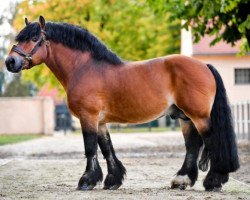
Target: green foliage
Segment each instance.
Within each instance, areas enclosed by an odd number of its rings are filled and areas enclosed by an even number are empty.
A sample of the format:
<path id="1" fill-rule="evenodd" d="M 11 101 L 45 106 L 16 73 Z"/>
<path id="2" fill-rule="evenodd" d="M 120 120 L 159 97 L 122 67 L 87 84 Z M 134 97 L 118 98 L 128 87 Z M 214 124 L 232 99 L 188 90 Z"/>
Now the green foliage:
<path id="1" fill-rule="evenodd" d="M 3 68 L 4 64 L 3 61 L 7 52 L 8 49 L 7 48 L 9 43 L 13 41 L 14 37 L 14 35 L 13 30 L 4 29 L 3 27 L 5 27 L 9 25 L 12 25 L 14 17 L 15 17 L 16 9 L 17 2 L 9 1 L 8 3 L 9 5 L 4 9 L 2 11 L 0 15 L 0 25 L 1 29 L 0 34 L 0 69 Z"/>
<path id="2" fill-rule="evenodd" d="M 180 19 L 185 21 L 183 27 L 187 29 L 191 25 L 195 43 L 200 40 L 199 39 L 205 35 L 205 34 L 214 35 L 215 39 L 210 43 L 213 45 L 221 40 L 223 40 L 234 45 L 236 41 L 241 40 L 242 42 L 242 51 L 245 52 L 249 51 L 250 43 L 250 0 L 189 0 L 146 0 L 155 12 L 166 13 L 170 13 L 171 15 L 170 19 L 173 20 Z"/>
<path id="3" fill-rule="evenodd" d="M 16 10 L 17 1 L 10 1 L 6 3 L 8 4 L 5 8 L 1 8 L 0 21 L 0 96 L 1 96 L 3 92 L 3 88 L 5 87 L 6 83 L 6 71 L 4 70 L 5 66 L 5 59 L 6 55 L 8 52 L 8 47 L 11 42 L 13 42 L 14 38 L 14 36 L 13 29 L 5 28 L 12 25 L 13 24 L 13 20 L 15 16 Z"/>
<path id="4" fill-rule="evenodd" d="M 37 1 L 24 1 L 19 5 L 17 15 L 15 19 L 15 26 L 19 31 L 24 25 L 24 16 L 28 17 L 30 21 L 38 19 L 39 15 L 43 15 L 46 20 L 72 23 L 86 28 L 91 32 L 99 37 L 104 43 L 121 57 L 126 60 L 142 60 L 179 52 L 180 44 L 180 21 L 168 22 L 169 15 L 163 14 L 163 15 L 154 13 L 145 0 L 138 0 L 134 1 L 130 0 L 76 0 L 72 2 L 71 0 L 52 0 Z M 51 76 L 47 68 L 41 66 L 37 66 L 30 70 L 23 73 L 26 79 L 35 81 L 39 87 L 45 83 L 56 84 L 55 77 Z"/>
<path id="5" fill-rule="evenodd" d="M 15 76 L 13 80 L 7 85 L 6 89 L 2 95 L 0 96 L 5 97 L 18 97 L 31 96 L 32 90 L 32 84 L 29 83 L 25 81 L 21 81 L 20 78 L 20 76 Z"/>

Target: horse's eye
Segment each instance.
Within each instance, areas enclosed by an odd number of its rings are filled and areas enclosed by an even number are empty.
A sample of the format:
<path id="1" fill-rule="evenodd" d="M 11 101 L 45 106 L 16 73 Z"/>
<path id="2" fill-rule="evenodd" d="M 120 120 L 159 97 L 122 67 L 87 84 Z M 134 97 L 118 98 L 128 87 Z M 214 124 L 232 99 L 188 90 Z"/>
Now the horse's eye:
<path id="1" fill-rule="evenodd" d="M 37 37 L 33 37 L 32 40 L 33 42 L 37 42 L 38 40 L 38 38 Z"/>

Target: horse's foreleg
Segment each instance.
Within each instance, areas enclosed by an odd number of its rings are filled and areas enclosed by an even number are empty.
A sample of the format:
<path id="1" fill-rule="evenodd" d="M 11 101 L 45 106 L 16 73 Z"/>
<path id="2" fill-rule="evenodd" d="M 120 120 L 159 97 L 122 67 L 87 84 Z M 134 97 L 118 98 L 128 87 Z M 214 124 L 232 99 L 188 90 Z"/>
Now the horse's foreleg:
<path id="1" fill-rule="evenodd" d="M 105 124 L 103 125 L 99 125 L 98 134 L 98 143 L 103 155 L 107 162 L 107 165 L 108 173 L 104 182 L 104 189 L 108 189 L 113 190 L 118 189 L 122 184 L 122 182 L 126 173 L 126 170 L 122 163 L 117 159 L 108 130 Z"/>
<path id="2" fill-rule="evenodd" d="M 92 125 L 92 127 L 87 121 L 83 120 L 81 120 L 83 138 L 84 140 L 85 154 L 87 159 L 87 163 L 86 168 L 84 173 L 80 179 L 78 185 L 78 189 L 81 190 L 90 190 L 94 188 L 98 182 L 103 180 L 103 176 L 102 171 L 97 158 L 97 144 L 98 140 L 97 131 L 97 125 L 96 127 Z"/>
<path id="3" fill-rule="evenodd" d="M 186 154 L 184 162 L 181 168 L 177 173 L 177 174 L 174 178 L 171 183 L 171 188 L 173 189 L 174 188 L 185 189 L 188 185 L 192 186 L 194 185 L 196 180 L 197 180 L 198 174 L 197 161 L 199 154 L 200 149 L 203 143 L 202 140 L 201 136 L 198 134 L 197 130 L 191 120 L 186 121 L 182 120 L 180 120 L 184 137 L 185 141 L 186 150 Z"/>

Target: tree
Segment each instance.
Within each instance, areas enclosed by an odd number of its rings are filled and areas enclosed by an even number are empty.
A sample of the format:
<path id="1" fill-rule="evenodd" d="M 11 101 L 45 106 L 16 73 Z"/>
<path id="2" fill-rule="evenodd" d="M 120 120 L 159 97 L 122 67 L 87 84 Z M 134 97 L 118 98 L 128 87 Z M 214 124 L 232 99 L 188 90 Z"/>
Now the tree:
<path id="1" fill-rule="evenodd" d="M 9 2 L 9 6 L 8 6 L 4 9 L 2 9 L 2 12 L 0 16 L 0 60 L 3 60 L 5 55 L 6 55 L 8 46 L 11 41 L 13 41 L 14 37 L 13 31 L 10 26 L 13 24 L 13 19 L 15 18 L 16 12 L 16 8 L 17 2 L 13 1 L 14 2 Z M 2 62 L 0 67 L 1 69 L 2 67 Z"/>
<path id="2" fill-rule="evenodd" d="M 30 96 L 34 96 L 33 91 L 34 93 L 34 88 L 32 84 L 27 82 L 21 81 L 20 79 L 21 75 L 20 74 L 16 74 L 13 79 L 7 86 L 3 94 L 1 95 L 4 97 L 19 97 Z"/>
<path id="3" fill-rule="evenodd" d="M 0 10 L 1 13 L 0 18 L 0 96 L 2 95 L 4 88 L 4 87 L 6 84 L 6 71 L 4 67 L 5 66 L 4 61 L 5 57 L 7 53 L 9 44 L 14 40 L 14 35 L 13 30 L 11 27 L 14 18 L 16 13 L 16 7 L 17 3 L 16 1 L 12 1 L 10 2 L 9 2 L 8 6 L 4 8 L 2 7 Z"/>
<path id="4" fill-rule="evenodd" d="M 135 1 L 129 0 L 75 0 L 73 4 L 71 0 L 58 0 L 48 1 L 50 0 L 38 1 L 23 1 L 19 6 L 14 25 L 18 31 L 24 27 L 24 16 L 28 17 L 30 21 L 37 20 L 41 14 L 48 20 L 72 23 L 86 28 L 91 32 L 99 37 L 104 43 L 125 60 L 139 60 L 151 58 L 179 52 L 180 44 L 180 21 L 176 21 L 172 23 L 167 23 L 169 15 L 155 14 L 148 5 L 145 0 L 139 0 Z M 58 85 L 56 80 L 53 75 L 52 77 L 47 67 L 38 66 L 23 73 L 25 78 L 29 80 L 32 80 L 40 86 L 48 82 L 53 85 Z"/>
<path id="5" fill-rule="evenodd" d="M 242 51 L 245 52 L 250 51 L 250 1 L 248 0 L 183 0 L 146 0 L 155 12 L 166 13 L 170 13 L 170 20 L 180 19 L 185 21 L 183 27 L 187 29 L 189 25 L 192 29 L 194 38 L 194 42 L 198 42 L 205 34 L 214 35 L 215 39 L 210 43 L 213 45 L 221 40 L 223 40 L 234 45 L 236 41 L 242 40 Z"/>

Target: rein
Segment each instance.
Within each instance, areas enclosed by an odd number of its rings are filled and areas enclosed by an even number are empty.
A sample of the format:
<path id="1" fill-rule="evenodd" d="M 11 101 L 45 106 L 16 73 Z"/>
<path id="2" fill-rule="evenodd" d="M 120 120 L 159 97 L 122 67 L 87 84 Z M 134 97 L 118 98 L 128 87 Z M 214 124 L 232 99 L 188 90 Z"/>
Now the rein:
<path id="1" fill-rule="evenodd" d="M 24 59 L 27 63 L 28 61 L 28 67 L 27 67 L 28 69 L 32 67 L 32 57 L 37 51 L 40 46 L 45 42 L 47 51 L 47 56 L 48 58 L 49 50 L 49 46 L 50 44 L 48 40 L 46 40 L 46 32 L 43 30 L 41 30 L 41 35 L 39 39 L 33 48 L 29 53 L 27 53 L 21 49 L 21 48 L 16 45 L 13 45 L 12 49 L 10 50 L 15 52 L 17 53 L 21 56 L 25 58 Z"/>

